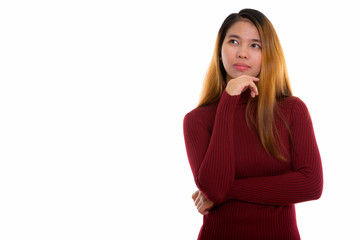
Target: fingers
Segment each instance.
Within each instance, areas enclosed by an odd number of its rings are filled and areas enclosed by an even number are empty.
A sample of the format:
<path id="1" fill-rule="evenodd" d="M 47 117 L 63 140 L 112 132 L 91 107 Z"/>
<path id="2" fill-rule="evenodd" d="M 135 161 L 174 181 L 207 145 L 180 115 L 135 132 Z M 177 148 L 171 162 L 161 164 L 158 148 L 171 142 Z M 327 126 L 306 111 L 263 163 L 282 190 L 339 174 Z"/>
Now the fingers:
<path id="1" fill-rule="evenodd" d="M 249 87 L 251 91 L 251 97 L 252 97 L 254 98 L 257 94 L 258 96 L 258 89 L 254 82 L 250 82 L 249 85 Z"/>
<path id="2" fill-rule="evenodd" d="M 195 202 L 195 200 L 199 194 L 199 190 L 198 190 L 192 194 L 192 198 Z"/>
<path id="3" fill-rule="evenodd" d="M 259 79 L 255 77 L 251 77 L 248 81 L 243 84 L 249 84 L 245 87 L 245 91 L 248 88 L 250 88 L 251 92 L 251 96 L 254 97 L 256 96 L 254 95 L 258 95 L 258 89 L 255 83 L 253 82 L 259 81 Z"/>
<path id="4" fill-rule="evenodd" d="M 200 202 L 200 203 L 197 208 L 198 212 L 203 215 L 205 215 L 209 213 L 209 210 L 212 206 L 213 205 L 208 202 Z"/>
<path id="5" fill-rule="evenodd" d="M 197 210 L 199 211 L 198 212 L 203 215 L 205 215 L 209 213 L 209 211 L 207 209 L 201 208 Z"/>
<path id="6" fill-rule="evenodd" d="M 230 95 L 238 95 L 245 91 L 246 91 L 246 89 L 250 88 L 252 98 L 259 94 L 258 91 L 258 89 L 255 83 L 255 82 L 259 81 L 259 78 L 254 77 L 246 75 L 243 75 L 239 77 L 231 80 L 230 80 L 227 85 L 226 90 Z"/>
<path id="7" fill-rule="evenodd" d="M 202 213 L 206 210 L 205 207 L 206 205 L 205 204 L 201 199 L 196 205 L 197 209 L 199 213 L 204 214 Z"/>
<path id="8" fill-rule="evenodd" d="M 209 209 L 213 207 L 213 202 L 212 202 L 208 200 L 200 193 L 197 199 L 196 200 L 196 204 L 195 204 L 199 213 L 203 215 L 205 215 L 209 213 Z"/>
<path id="9" fill-rule="evenodd" d="M 195 201 L 195 205 L 200 213 L 200 211 L 203 211 L 201 210 L 204 205 L 204 198 L 201 193 L 199 193 L 196 198 Z"/>
<path id="10" fill-rule="evenodd" d="M 197 206 L 198 207 L 201 200 L 200 195 L 198 195 L 198 196 L 195 200 L 195 206 Z"/>
<path id="11" fill-rule="evenodd" d="M 209 209 L 213 207 L 213 202 L 210 201 L 198 190 L 192 194 L 192 199 L 194 200 L 195 206 L 196 206 L 199 213 L 203 215 L 205 215 L 209 213 Z"/>

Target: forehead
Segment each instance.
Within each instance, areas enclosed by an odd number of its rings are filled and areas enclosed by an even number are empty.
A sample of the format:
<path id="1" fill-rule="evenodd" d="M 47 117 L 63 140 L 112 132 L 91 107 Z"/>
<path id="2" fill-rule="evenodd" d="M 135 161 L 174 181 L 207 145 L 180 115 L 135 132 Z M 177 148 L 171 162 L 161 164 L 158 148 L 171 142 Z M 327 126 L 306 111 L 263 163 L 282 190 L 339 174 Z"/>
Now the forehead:
<path id="1" fill-rule="evenodd" d="M 259 33 L 256 27 L 250 20 L 246 19 L 243 19 L 236 22 L 232 25 L 231 25 L 227 31 L 226 36 L 233 35 L 237 35 L 241 37 L 254 38 L 260 38 L 259 35 Z"/>

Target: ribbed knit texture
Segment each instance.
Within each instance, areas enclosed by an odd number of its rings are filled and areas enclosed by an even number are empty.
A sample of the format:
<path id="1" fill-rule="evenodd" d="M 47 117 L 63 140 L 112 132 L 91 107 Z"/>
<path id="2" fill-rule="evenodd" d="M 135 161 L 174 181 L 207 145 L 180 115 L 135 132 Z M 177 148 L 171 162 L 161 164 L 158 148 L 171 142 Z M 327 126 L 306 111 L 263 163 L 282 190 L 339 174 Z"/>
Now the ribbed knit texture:
<path id="1" fill-rule="evenodd" d="M 255 130 L 248 127 L 245 116 L 246 104 L 250 96 L 248 90 L 240 95 L 231 96 L 224 90 L 219 102 L 214 103 L 194 109 L 184 117 L 184 135 L 187 154 L 196 185 L 203 194 L 210 200 L 215 202 L 215 206 L 203 218 L 203 225 L 200 231 L 198 239 L 228 240 L 235 239 L 253 240 L 260 239 L 278 240 L 287 239 L 300 239 L 297 227 L 294 203 L 318 199 L 321 195 L 323 184 L 321 160 L 314 133 L 311 119 L 306 105 L 297 97 L 284 98 L 278 102 L 278 108 L 291 131 L 291 138 L 287 127 L 279 117 L 275 118 L 278 133 L 283 145 L 281 153 L 289 159 L 287 162 L 277 159 L 266 153 Z"/>

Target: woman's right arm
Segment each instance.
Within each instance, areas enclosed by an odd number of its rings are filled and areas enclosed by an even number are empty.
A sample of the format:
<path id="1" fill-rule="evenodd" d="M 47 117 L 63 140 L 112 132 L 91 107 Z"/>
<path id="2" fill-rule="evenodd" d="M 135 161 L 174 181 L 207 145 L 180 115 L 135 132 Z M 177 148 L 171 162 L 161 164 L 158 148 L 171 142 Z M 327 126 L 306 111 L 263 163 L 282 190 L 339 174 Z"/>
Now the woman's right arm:
<path id="1" fill-rule="evenodd" d="M 240 95 L 230 96 L 225 89 L 218 104 L 212 133 L 201 121 L 197 115 L 197 111 L 193 111 L 187 114 L 184 118 L 183 126 L 185 143 L 188 158 L 195 182 L 200 191 L 210 200 L 216 203 L 220 203 L 224 201 L 232 187 L 235 178 L 233 140 L 233 126 L 234 114 Z"/>
<path id="2" fill-rule="evenodd" d="M 223 92 L 218 105 L 212 132 L 201 121 L 197 115 L 198 111 L 193 111 L 187 114 L 184 118 L 183 126 L 185 142 L 188 157 L 196 185 L 206 198 L 216 204 L 224 202 L 227 198 L 228 194 L 231 190 L 235 179 L 235 167 L 233 142 L 234 124 L 234 113 L 241 94 L 244 91 L 249 88 L 252 97 L 258 94 L 258 90 L 254 82 L 258 81 L 258 78 L 246 75 L 243 75 L 231 80 L 227 83 L 226 89 Z"/>

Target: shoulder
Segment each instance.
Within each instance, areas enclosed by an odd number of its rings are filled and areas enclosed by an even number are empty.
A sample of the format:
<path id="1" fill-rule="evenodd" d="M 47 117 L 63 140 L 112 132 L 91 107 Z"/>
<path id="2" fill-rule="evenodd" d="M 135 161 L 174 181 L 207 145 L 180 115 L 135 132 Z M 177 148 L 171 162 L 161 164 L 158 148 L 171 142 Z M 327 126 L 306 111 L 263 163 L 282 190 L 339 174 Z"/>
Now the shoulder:
<path id="1" fill-rule="evenodd" d="M 281 105 L 283 105 L 285 107 L 291 107 L 295 105 L 296 104 L 304 104 L 304 103 L 299 97 L 295 96 L 291 96 L 283 98 L 282 98 L 278 100 L 278 104 Z"/>
<path id="2" fill-rule="evenodd" d="M 212 126 L 214 121 L 218 104 L 218 102 L 214 102 L 216 103 L 212 103 L 202 106 L 196 108 L 187 113 L 184 117 L 184 126 L 194 122 L 206 126 Z"/>
<path id="3" fill-rule="evenodd" d="M 294 96 L 290 96 L 279 100 L 278 104 L 282 112 L 286 112 L 286 115 L 288 115 L 290 122 L 307 121 L 311 121 L 310 115 L 307 107 L 303 100 L 298 97 Z"/>
<path id="4" fill-rule="evenodd" d="M 294 96 L 290 96 L 290 97 L 283 98 L 278 101 L 278 106 L 282 109 L 293 112 L 301 111 L 306 110 L 307 112 L 307 107 L 305 103 L 298 97 Z"/>

